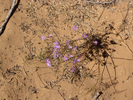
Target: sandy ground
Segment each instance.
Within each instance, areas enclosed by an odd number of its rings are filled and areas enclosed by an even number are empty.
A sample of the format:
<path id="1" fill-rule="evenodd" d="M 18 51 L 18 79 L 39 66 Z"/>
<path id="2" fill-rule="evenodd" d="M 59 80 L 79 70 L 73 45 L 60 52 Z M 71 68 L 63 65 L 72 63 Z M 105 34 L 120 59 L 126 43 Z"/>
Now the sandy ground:
<path id="1" fill-rule="evenodd" d="M 133 90 L 132 86 L 133 82 L 133 47 L 133 41 L 132 37 L 133 31 L 133 2 L 129 2 L 128 0 L 118 0 L 115 5 L 111 5 L 105 9 L 100 5 L 93 5 L 90 9 L 90 18 L 86 18 L 83 23 L 83 21 L 79 19 L 73 17 L 73 21 L 70 21 L 70 16 L 75 15 L 82 19 L 82 16 L 78 16 L 81 14 L 89 14 L 88 10 L 84 9 L 81 10 L 81 7 L 71 6 L 68 10 L 64 10 L 58 13 L 60 5 L 64 5 L 64 9 L 70 5 L 74 5 L 76 3 L 83 4 L 87 2 L 83 1 L 77 1 L 71 0 L 66 1 L 60 0 L 61 1 L 56 0 L 56 2 L 52 1 L 44 0 L 20 0 L 18 7 L 8 22 L 4 32 L 0 37 L 0 100 L 92 100 L 93 96 L 99 91 L 102 91 L 103 93 L 98 100 L 133 100 Z M 42 48 L 43 43 L 40 36 L 44 35 L 48 36 L 49 34 L 53 34 L 55 38 L 53 39 L 63 38 L 63 34 L 68 36 L 73 32 L 72 27 L 73 25 L 77 25 L 84 30 L 79 30 L 79 33 L 89 31 L 90 27 L 94 28 L 94 32 L 98 30 L 104 31 L 104 29 L 108 24 L 112 24 L 116 31 L 123 29 L 122 22 L 123 18 L 127 20 L 124 32 L 120 32 L 124 42 L 122 42 L 120 37 L 111 37 L 122 44 L 122 46 L 111 46 L 117 51 L 111 55 L 114 57 L 114 62 L 116 66 L 116 74 L 117 82 L 115 81 L 114 85 L 117 91 L 116 92 L 111 83 L 98 86 L 94 91 L 85 95 L 78 93 L 80 91 L 76 85 L 66 81 L 57 81 L 61 73 L 56 73 L 51 70 L 47 68 L 46 64 L 42 64 L 38 62 L 33 62 L 25 63 L 25 57 L 35 49 L 39 53 L 41 46 Z M 13 0 L 0 0 L 0 25 L 2 24 L 8 13 L 11 7 Z M 90 79 L 84 82 L 84 86 L 88 87 L 93 84 L 93 78 Z M 107 64 L 109 69 L 111 77 L 114 77 L 114 71 L 111 64 Z M 49 86 L 54 83 L 56 83 L 52 90 L 45 86 Z M 108 80 L 107 71 L 105 71 L 104 78 Z M 129 39 L 125 40 L 126 36 Z M 58 33 L 56 36 L 54 32 Z M 90 62 L 89 66 L 92 64 Z M 66 12 L 68 15 L 66 16 Z"/>

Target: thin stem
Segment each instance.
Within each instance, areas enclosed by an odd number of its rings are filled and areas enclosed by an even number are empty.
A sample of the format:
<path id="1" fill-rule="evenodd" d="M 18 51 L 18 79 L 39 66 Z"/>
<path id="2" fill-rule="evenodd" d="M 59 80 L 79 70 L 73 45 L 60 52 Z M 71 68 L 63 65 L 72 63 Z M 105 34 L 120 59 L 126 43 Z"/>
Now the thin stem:
<path id="1" fill-rule="evenodd" d="M 114 85 L 113 84 L 111 77 L 111 76 L 107 67 L 107 65 L 105 65 L 106 68 L 110 79 L 111 83 L 112 84 L 115 91 L 116 93 L 117 91 Z"/>
<path id="2" fill-rule="evenodd" d="M 89 1 L 83 0 L 88 3 L 99 4 L 112 4 L 112 3 L 116 1 L 114 0 L 113 0 L 109 2 L 97 2 Z"/>

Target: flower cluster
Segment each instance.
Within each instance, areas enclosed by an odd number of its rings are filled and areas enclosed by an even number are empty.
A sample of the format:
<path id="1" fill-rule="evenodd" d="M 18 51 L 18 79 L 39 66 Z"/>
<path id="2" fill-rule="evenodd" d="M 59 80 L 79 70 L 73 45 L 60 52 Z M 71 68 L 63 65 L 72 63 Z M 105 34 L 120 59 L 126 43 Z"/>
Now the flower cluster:
<path id="1" fill-rule="evenodd" d="M 61 57 L 60 53 L 59 55 L 58 52 L 60 48 L 60 45 L 57 41 L 53 43 L 53 48 L 54 48 L 53 52 L 53 56 L 54 58 Z"/>
<path id="2" fill-rule="evenodd" d="M 52 46 L 53 48 L 52 54 L 54 59 L 59 58 L 63 58 L 61 59 L 65 62 L 69 60 L 70 57 L 72 59 L 72 63 L 75 64 L 81 61 L 81 59 L 80 59 L 82 56 L 82 54 L 78 54 L 77 57 L 73 57 L 75 56 L 69 53 L 67 54 L 66 55 L 63 51 L 63 55 L 62 53 L 61 55 L 59 51 L 61 51 L 61 46 L 59 42 L 57 41 L 55 41 Z M 72 51 L 70 50 L 77 51 L 78 49 L 78 47 L 73 45 L 72 44 L 74 43 L 69 40 L 66 40 L 66 46 L 63 46 L 68 48 L 68 50 Z M 88 34 L 87 33 L 83 33 L 82 36 L 82 39 L 88 39 Z M 48 67 L 51 67 L 51 63 L 49 59 L 46 59 L 46 63 Z M 78 29 L 78 26 L 73 26 L 72 30 L 73 29 L 75 31 L 79 30 Z M 94 44 L 92 45 L 97 45 L 98 44 L 98 40 L 97 42 L 96 40 L 92 42 Z M 75 66 L 74 68 L 73 66 L 70 71 L 73 72 L 76 70 Z M 46 39 L 46 36 L 43 36 L 41 37 L 43 41 L 44 40 Z M 52 38 L 52 34 L 51 34 L 47 37 Z M 81 39 L 81 38 L 77 38 L 77 40 L 76 41 L 82 40 Z M 55 67 L 57 64 L 56 62 Z"/>

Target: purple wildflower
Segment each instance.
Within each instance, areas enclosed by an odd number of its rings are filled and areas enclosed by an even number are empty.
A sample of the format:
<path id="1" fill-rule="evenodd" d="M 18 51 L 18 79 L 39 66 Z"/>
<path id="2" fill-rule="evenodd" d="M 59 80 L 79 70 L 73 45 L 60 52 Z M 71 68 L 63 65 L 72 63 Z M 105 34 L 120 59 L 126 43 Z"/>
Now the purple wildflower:
<path id="1" fill-rule="evenodd" d="M 51 67 L 50 60 L 48 59 L 46 59 L 46 63 L 48 67 Z"/>
<path id="2" fill-rule="evenodd" d="M 77 62 L 80 62 L 80 59 L 77 59 Z"/>
<path id="3" fill-rule="evenodd" d="M 77 46 L 73 48 L 74 51 L 78 50 L 77 49 Z"/>
<path id="4" fill-rule="evenodd" d="M 73 57 L 73 55 L 69 54 L 68 55 L 69 58 Z"/>
<path id="5" fill-rule="evenodd" d="M 59 50 L 58 48 L 54 48 L 53 52 L 53 56 L 55 59 L 59 56 L 57 54 Z"/>
<path id="6" fill-rule="evenodd" d="M 46 63 L 49 63 L 51 61 L 48 59 L 46 59 Z"/>
<path id="7" fill-rule="evenodd" d="M 78 58 L 81 58 L 82 57 L 82 53 L 81 52 L 78 56 Z"/>
<path id="8" fill-rule="evenodd" d="M 44 38 L 42 35 L 41 39 L 43 40 Z"/>
<path id="9" fill-rule="evenodd" d="M 83 33 L 82 36 L 83 38 L 87 38 L 87 34 L 85 33 Z"/>
<path id="10" fill-rule="evenodd" d="M 63 58 L 64 61 L 67 61 L 68 59 L 65 55 Z"/>
<path id="11" fill-rule="evenodd" d="M 72 49 L 72 46 L 69 45 L 68 48 L 71 49 Z"/>
<path id="12" fill-rule="evenodd" d="M 57 57 L 61 58 L 63 56 L 61 54 L 57 54 Z"/>
<path id="13" fill-rule="evenodd" d="M 49 37 L 52 38 L 52 34 L 50 34 Z"/>
<path id="14" fill-rule="evenodd" d="M 57 41 L 53 43 L 53 47 L 56 48 L 60 48 L 60 45 Z"/>
<path id="15" fill-rule="evenodd" d="M 78 41 L 82 38 L 78 38 L 77 41 Z"/>
<path id="16" fill-rule="evenodd" d="M 44 36 L 43 38 L 45 41 L 46 37 L 46 36 Z"/>
<path id="17" fill-rule="evenodd" d="M 78 57 L 77 59 L 73 59 L 73 62 L 74 64 L 81 61 L 80 60 Z"/>
<path id="18" fill-rule="evenodd" d="M 53 50 L 53 54 L 57 54 L 57 53 L 59 50 L 60 49 L 56 48 Z"/>
<path id="19" fill-rule="evenodd" d="M 57 56 L 55 53 L 53 56 L 56 60 Z"/>
<path id="20" fill-rule="evenodd" d="M 73 30 L 76 31 L 78 28 L 78 26 L 73 26 Z"/>
<path id="21" fill-rule="evenodd" d="M 48 65 L 46 66 L 51 67 L 51 64 L 49 63 L 46 64 Z"/>
<path id="22" fill-rule="evenodd" d="M 41 39 L 44 40 L 46 39 L 46 36 L 42 36 Z"/>
<path id="23" fill-rule="evenodd" d="M 74 68 L 73 66 L 70 71 L 73 72 L 76 70 L 75 66 Z"/>
<path id="24" fill-rule="evenodd" d="M 58 65 L 58 63 L 55 63 L 55 65 Z"/>
<path id="25" fill-rule="evenodd" d="M 68 40 L 65 42 L 69 45 L 70 40 Z"/>
<path id="26" fill-rule="evenodd" d="M 93 44 L 96 45 L 98 44 L 98 41 L 93 41 Z"/>
<path id="27" fill-rule="evenodd" d="M 76 59 L 73 59 L 73 60 L 74 65 L 77 61 Z"/>

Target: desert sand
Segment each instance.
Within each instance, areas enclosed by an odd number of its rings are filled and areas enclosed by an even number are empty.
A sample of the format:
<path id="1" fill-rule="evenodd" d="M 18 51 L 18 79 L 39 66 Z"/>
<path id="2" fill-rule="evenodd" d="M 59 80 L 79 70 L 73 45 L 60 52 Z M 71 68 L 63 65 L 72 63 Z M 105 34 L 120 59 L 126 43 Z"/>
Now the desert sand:
<path id="1" fill-rule="evenodd" d="M 97 100 L 133 100 L 133 0 L 115 0 L 115 3 L 105 5 L 104 2 L 109 2 L 109 0 L 91 0 L 97 2 L 103 2 L 100 4 L 92 3 L 88 3 L 83 0 L 16 0 L 16 3 L 19 2 L 17 7 L 8 22 L 2 35 L 0 35 L 0 100 L 93 100 L 96 93 L 101 92 L 102 93 Z M 64 78 L 60 80 L 60 76 L 62 75 L 62 72 L 56 72 L 52 70 L 44 63 L 37 61 L 32 58 L 35 50 L 38 55 L 42 47 L 47 44 L 40 38 L 43 36 L 48 36 L 52 33 L 54 40 L 66 39 L 65 35 L 72 39 L 82 37 L 82 33 L 87 32 L 99 33 L 104 34 L 107 30 L 110 25 L 114 27 L 113 33 L 119 33 L 118 36 L 110 36 L 110 39 L 115 40 L 118 44 L 110 47 L 117 50 L 111 54 L 115 65 L 115 71 L 111 60 L 112 59 L 108 58 L 107 68 L 108 67 L 110 75 L 112 79 L 116 76 L 116 80 L 111 82 L 106 68 L 103 75 L 104 84 L 98 84 L 90 93 L 84 92 L 88 89 L 94 85 L 98 75 L 91 76 L 85 80 L 81 88 L 80 89 L 78 83 L 71 83 L 70 80 Z M 3 23 L 12 5 L 13 0 L 0 0 L 0 26 Z M 88 62 L 86 66 L 89 68 L 93 65 L 94 62 Z M 78 26 L 78 31 L 75 31 L 71 28 L 75 25 Z M 78 34 L 72 38 L 72 34 Z M 103 68 L 101 65 L 101 71 Z M 28 57 L 28 60 L 25 58 Z"/>

